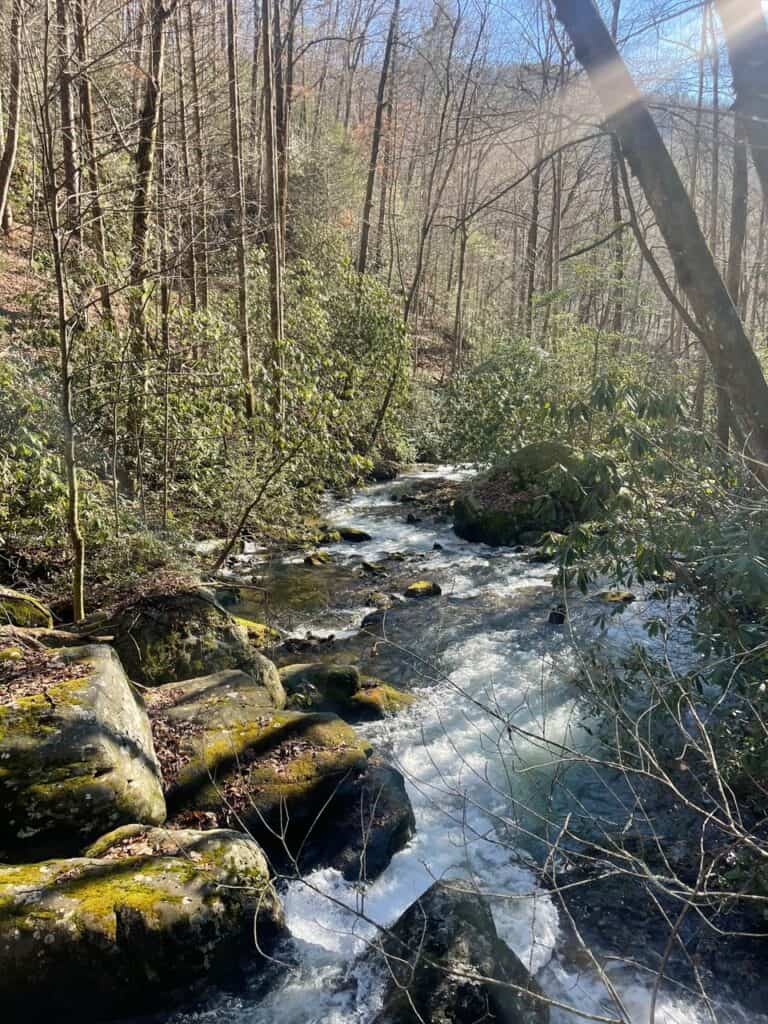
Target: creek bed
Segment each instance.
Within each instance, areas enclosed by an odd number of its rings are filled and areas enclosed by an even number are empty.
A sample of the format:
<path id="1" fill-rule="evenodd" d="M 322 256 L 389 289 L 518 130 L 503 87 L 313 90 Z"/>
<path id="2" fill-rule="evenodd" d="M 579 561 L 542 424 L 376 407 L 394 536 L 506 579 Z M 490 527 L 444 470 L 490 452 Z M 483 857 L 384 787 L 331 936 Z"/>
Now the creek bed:
<path id="1" fill-rule="evenodd" d="M 449 523 L 405 522 L 411 507 L 395 500 L 402 488 L 432 475 L 462 476 L 443 469 L 364 489 L 329 509 L 329 522 L 361 528 L 373 537 L 369 542 L 331 544 L 332 564 L 310 570 L 295 558 L 280 565 L 252 566 L 254 576 L 281 580 L 282 600 L 273 605 L 274 622 L 301 638 L 311 633 L 311 655 L 292 659 L 356 660 L 365 671 L 419 694 L 415 707 L 393 718 L 361 727 L 367 738 L 404 774 L 416 817 L 416 836 L 375 882 L 362 889 L 328 869 L 289 883 L 283 897 L 292 937 L 291 966 L 277 968 L 278 983 L 267 992 L 215 997 L 209 1005 L 164 1018 L 176 1024 L 368 1024 L 379 1009 L 380 982 L 354 963 L 380 925 L 389 925 L 438 878 L 470 878 L 490 898 L 498 931 L 553 999 L 586 1015 L 615 1019 L 622 1016 L 596 973 L 574 950 L 552 895 L 538 885 L 532 862 L 541 860 L 547 821 L 555 829 L 566 813 L 611 818 L 621 795 L 592 769 L 577 764 L 566 771 L 562 751 L 589 753 L 594 749 L 596 728 L 573 681 L 579 664 L 571 632 L 588 631 L 598 611 L 590 600 L 577 599 L 566 627 L 550 626 L 552 566 L 528 562 L 528 552 L 469 544 L 455 537 Z M 624 1021 L 649 1022 L 653 977 L 616 961 L 607 971 L 624 1007 Z M 712 1018 L 694 994 L 680 987 L 662 987 L 654 1007 L 656 1024 L 698 1024 Z M 385 591 L 415 579 L 435 580 L 443 590 L 441 597 L 399 604 L 372 620 L 365 590 Z M 608 628 L 608 639 L 623 645 L 644 638 L 643 617 L 665 612 L 640 599 Z M 714 1009 L 716 1020 L 762 1024 L 768 1019 L 725 999 Z M 386 573 L 360 584 L 359 564 L 383 565 Z M 626 921 L 626 959 L 631 962 L 642 951 L 632 948 L 632 921 Z M 552 1024 L 585 1018 L 553 1007 Z"/>

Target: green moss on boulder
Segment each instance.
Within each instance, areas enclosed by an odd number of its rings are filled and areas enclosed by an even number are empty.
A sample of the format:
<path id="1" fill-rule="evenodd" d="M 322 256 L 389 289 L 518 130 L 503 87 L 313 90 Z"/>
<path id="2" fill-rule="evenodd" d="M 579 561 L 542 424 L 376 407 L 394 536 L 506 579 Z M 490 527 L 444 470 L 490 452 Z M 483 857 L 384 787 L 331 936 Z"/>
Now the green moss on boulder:
<path id="1" fill-rule="evenodd" d="M 404 592 L 406 596 L 415 599 L 422 599 L 430 597 L 439 596 L 442 592 L 441 587 L 435 581 L 427 580 L 414 581 L 406 587 Z"/>
<path id="2" fill-rule="evenodd" d="M 0 859 L 29 860 L 51 855 L 78 852 L 89 840 L 124 822 L 161 823 L 165 818 L 165 808 L 159 767 L 144 706 L 130 686 L 118 658 L 110 647 L 95 645 L 45 655 L 57 671 L 50 686 L 44 686 L 45 679 L 28 693 L 0 704 Z M 62 678 L 61 666 L 72 666 L 72 679 Z"/>
<path id="3" fill-rule="evenodd" d="M 201 588 L 167 594 L 148 595 L 122 610 L 114 622 L 114 644 L 130 678 L 149 686 L 192 678 L 226 669 L 240 669 L 249 673 L 258 663 L 258 656 L 249 640 L 247 627 L 232 616 L 218 603 L 211 592 Z"/>
<path id="4" fill-rule="evenodd" d="M 363 676 L 355 665 L 330 664 L 316 662 L 293 664 L 281 667 L 280 676 L 286 691 L 288 707 L 297 710 L 330 711 L 351 722 L 384 718 L 411 705 L 415 698 L 379 680 Z"/>
<path id="5" fill-rule="evenodd" d="M 593 453 L 578 453 L 567 446 L 556 442 L 538 442 L 519 450 L 498 466 L 467 484 L 454 504 L 454 530 L 462 538 L 495 546 L 516 544 L 547 531 L 564 531 L 572 524 L 603 516 L 619 491 L 620 483 L 613 463 Z"/>
<path id="6" fill-rule="evenodd" d="M 50 611 L 37 599 L 6 587 L 0 587 L 0 626 L 5 624 L 20 627 L 39 627 L 49 629 L 53 628 L 53 621 Z"/>
<path id="7" fill-rule="evenodd" d="M 283 929 L 282 909 L 271 885 L 264 855 L 252 838 L 230 831 L 170 831 L 133 825 L 114 831 L 97 842 L 82 859 L 46 861 L 22 867 L 0 867 L 0 1002 L 13 1019 L 76 1019 L 81 1022 L 118 1014 L 151 1010 L 173 994 L 231 971 L 245 954 L 252 963 L 260 959 L 254 943 L 254 917 L 259 948 L 268 951 Z"/>

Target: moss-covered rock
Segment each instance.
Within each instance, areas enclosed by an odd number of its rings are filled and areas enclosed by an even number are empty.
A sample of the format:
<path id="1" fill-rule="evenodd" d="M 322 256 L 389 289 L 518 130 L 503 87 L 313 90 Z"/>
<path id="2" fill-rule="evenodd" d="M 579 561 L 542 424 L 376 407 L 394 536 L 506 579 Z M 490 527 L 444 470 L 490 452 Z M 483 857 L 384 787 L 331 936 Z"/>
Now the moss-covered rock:
<path id="1" fill-rule="evenodd" d="M 160 714 L 169 721 L 212 729 L 224 729 L 243 725 L 284 706 L 285 694 L 277 668 L 265 658 L 259 657 L 260 664 L 258 673 L 245 673 L 239 670 L 225 670 L 210 675 L 154 687 L 146 692 L 146 704 L 152 718 Z"/>
<path id="2" fill-rule="evenodd" d="M 310 567 L 319 567 L 328 564 L 332 561 L 331 555 L 323 551 L 318 550 L 308 553 L 303 560 L 304 564 Z"/>
<path id="3" fill-rule="evenodd" d="M 415 599 L 422 599 L 430 597 L 439 596 L 442 592 L 441 588 L 435 581 L 427 580 L 414 581 L 406 587 L 404 592 L 407 597 Z"/>
<path id="4" fill-rule="evenodd" d="M 234 616 L 236 622 L 245 629 L 248 639 L 252 645 L 258 648 L 270 647 L 281 640 L 281 634 L 279 630 L 269 625 L 246 618 L 238 616 Z"/>
<path id="5" fill-rule="evenodd" d="M 295 857 L 302 871 L 333 864 L 343 855 L 345 866 L 355 863 L 367 841 L 380 851 L 393 850 L 411 834 L 393 811 L 380 813 L 367 832 L 361 828 L 361 806 L 368 777 L 370 746 L 336 715 L 284 711 L 227 728 L 209 728 L 185 735 L 175 753 L 180 764 L 167 795 L 170 812 L 182 819 L 191 812 L 212 814 L 219 825 L 245 827 L 266 850 L 274 864 L 292 871 Z"/>
<path id="6" fill-rule="evenodd" d="M 414 704 L 416 698 L 412 695 L 371 677 L 365 677 L 361 689 L 350 698 L 353 715 L 364 720 L 384 718 L 395 714 L 406 709 Z"/>
<path id="7" fill-rule="evenodd" d="M 357 667 L 350 665 L 313 662 L 286 665 L 280 668 L 280 677 L 285 688 L 288 707 L 297 710 L 330 711 L 351 722 L 379 719 L 395 713 L 411 705 L 415 701 L 413 697 L 377 679 L 361 675 Z"/>
<path id="8" fill-rule="evenodd" d="M 281 907 L 270 883 L 266 861 L 255 841 L 232 831 L 176 831 L 128 825 L 100 839 L 82 859 L 46 861 L 30 865 L 0 867 L 0 1002 L 7 1020 L 74 1019 L 80 1022 L 153 1009 L 168 998 L 228 972 L 246 955 L 253 964 L 261 959 L 256 947 L 268 952 L 283 927 Z"/>
<path id="9" fill-rule="evenodd" d="M 20 696 L 0 702 L 0 859 L 28 860 L 77 852 L 94 837 L 124 822 L 160 823 L 166 818 L 160 773 L 145 708 L 130 686 L 117 656 L 109 647 L 94 645 L 57 652 L 45 652 L 46 665 L 37 669 L 41 679 Z M 52 685 L 45 685 L 46 667 L 50 665 Z"/>
<path id="10" fill-rule="evenodd" d="M 211 592 L 201 588 L 167 594 L 148 595 L 122 610 L 114 622 L 114 644 L 130 677 L 148 686 L 192 678 L 226 669 L 239 669 L 250 673 L 258 663 L 258 656 L 249 640 L 247 628 L 222 607 Z"/>
<path id="11" fill-rule="evenodd" d="M 627 605 L 636 601 L 636 595 L 630 591 L 620 591 L 604 591 L 597 594 L 596 599 L 605 604 L 612 605 Z"/>
<path id="12" fill-rule="evenodd" d="M 364 543 L 372 540 L 372 536 L 365 531 L 355 527 L 341 525 L 336 528 L 341 540 L 350 543 Z"/>
<path id="13" fill-rule="evenodd" d="M 602 516 L 620 490 L 620 483 L 613 463 L 592 453 L 581 454 L 558 442 L 537 442 L 516 452 L 503 463 L 465 485 L 454 505 L 454 530 L 461 538 L 497 546 L 517 544 L 528 536 L 540 536 L 543 531 L 563 531 L 573 524 Z"/>
<path id="14" fill-rule="evenodd" d="M 547 1024 L 549 1012 L 538 985 L 517 957 L 498 937 L 487 901 L 478 893 L 461 890 L 462 883 L 437 882 L 402 915 L 389 934 L 369 956 L 385 977 L 384 1005 L 374 1024 L 414 1024 L 418 1021 L 439 1021 L 443 1024 L 475 1024 L 479 1021 L 493 1021 L 499 1024 Z"/>
<path id="15" fill-rule="evenodd" d="M 53 628 L 53 621 L 50 611 L 37 599 L 6 587 L 0 587 L 0 625 L 6 624 L 21 627 L 39 627 L 49 629 Z"/>

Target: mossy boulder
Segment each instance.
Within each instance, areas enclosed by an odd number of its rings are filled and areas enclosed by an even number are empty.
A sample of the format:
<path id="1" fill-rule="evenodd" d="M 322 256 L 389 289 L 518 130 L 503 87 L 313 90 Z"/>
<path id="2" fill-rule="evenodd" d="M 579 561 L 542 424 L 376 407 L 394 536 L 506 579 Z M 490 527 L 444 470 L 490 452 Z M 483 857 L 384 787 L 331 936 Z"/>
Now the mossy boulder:
<path id="1" fill-rule="evenodd" d="M 29 859 L 79 852 L 85 844 L 106 831 L 126 822 L 158 824 L 166 818 L 160 771 L 144 706 L 129 684 L 116 653 L 107 646 L 93 645 L 38 655 L 35 677 L 27 685 L 23 676 L 16 680 L 18 688 L 7 691 L 0 702 L 0 859 Z"/>
<path id="2" fill-rule="evenodd" d="M 173 831 L 135 826 L 121 828 L 100 839 L 82 858 L 0 867 L 0 1002 L 7 1020 L 92 1020 L 154 1009 L 176 996 L 188 995 L 191 987 L 231 973 L 246 955 L 251 964 L 265 962 L 256 948 L 268 952 L 283 929 L 282 909 L 271 885 L 264 855 L 253 839 L 232 831 Z"/>
<path id="3" fill-rule="evenodd" d="M 351 727 L 333 714 L 283 711 L 226 728 L 209 728 L 183 734 L 174 754 L 178 767 L 167 794 L 170 813 L 180 820 L 202 813 L 209 815 L 220 825 L 246 828 L 266 850 L 273 863 L 285 870 L 293 870 L 295 857 L 303 871 L 332 864 L 344 854 L 345 864 L 354 862 L 354 848 L 360 853 L 366 842 L 377 843 L 380 850 L 394 848 L 405 833 L 395 814 L 381 815 L 369 828 L 370 835 L 361 828 L 361 793 L 366 785 L 370 747 Z"/>
<path id="4" fill-rule="evenodd" d="M 36 627 L 49 629 L 53 628 L 53 620 L 50 611 L 37 599 L 6 587 L 0 587 L 0 625 L 10 625 L 20 627 Z"/>
<path id="5" fill-rule="evenodd" d="M 246 618 L 238 616 L 234 616 L 236 622 L 245 629 L 249 642 L 254 646 L 258 648 L 270 647 L 281 640 L 281 634 L 279 630 L 269 625 Z"/>
<path id="6" fill-rule="evenodd" d="M 368 956 L 385 976 L 384 1005 L 374 1024 L 414 1024 L 418 1021 L 438 1021 L 442 1024 L 475 1024 L 479 1021 L 493 1021 L 499 1024 L 548 1024 L 549 1012 L 538 985 L 517 957 L 498 937 L 489 906 L 483 895 L 469 890 L 468 883 L 437 882 L 401 916 L 388 935 Z"/>
<path id="7" fill-rule="evenodd" d="M 193 678 L 226 669 L 240 669 L 249 673 L 258 662 L 258 656 L 249 640 L 247 628 L 220 605 L 210 591 L 201 588 L 190 590 L 144 596 L 120 612 L 113 625 L 114 644 L 131 679 L 146 685 L 154 685 Z"/>
<path id="8" fill-rule="evenodd" d="M 288 707 L 298 710 L 330 711 L 350 722 L 384 718 L 413 704 L 413 697 L 377 679 L 363 676 L 354 665 L 315 663 L 288 664 L 280 668 L 280 677 L 285 688 Z"/>
<path id="9" fill-rule="evenodd" d="M 496 546 L 513 545 L 548 531 L 563 531 L 573 524 L 603 516 L 620 489 L 620 481 L 612 461 L 592 453 L 579 453 L 558 442 L 539 442 L 524 447 L 496 467 L 465 485 L 454 505 L 454 530 L 463 539 Z"/>
<path id="10" fill-rule="evenodd" d="M 305 565 L 316 568 L 328 564 L 332 562 L 332 556 L 328 553 L 320 550 L 316 550 L 307 554 L 304 558 L 303 561 Z"/>
<path id="11" fill-rule="evenodd" d="M 167 721 L 213 729 L 238 727 L 285 705 L 285 694 L 277 668 L 265 658 L 259 657 L 259 672 L 246 673 L 235 669 L 225 670 L 198 678 L 165 684 L 146 691 L 146 703 L 151 717 L 155 718 L 160 711 Z"/>
<path id="12" fill-rule="evenodd" d="M 404 592 L 407 597 L 414 599 L 421 599 L 438 596 L 442 593 L 441 587 L 435 581 L 427 580 L 414 581 L 406 587 Z"/>
<path id="13" fill-rule="evenodd" d="M 341 540 L 350 543 L 364 543 L 372 540 L 372 536 L 364 530 L 354 527 L 341 525 L 336 528 Z"/>

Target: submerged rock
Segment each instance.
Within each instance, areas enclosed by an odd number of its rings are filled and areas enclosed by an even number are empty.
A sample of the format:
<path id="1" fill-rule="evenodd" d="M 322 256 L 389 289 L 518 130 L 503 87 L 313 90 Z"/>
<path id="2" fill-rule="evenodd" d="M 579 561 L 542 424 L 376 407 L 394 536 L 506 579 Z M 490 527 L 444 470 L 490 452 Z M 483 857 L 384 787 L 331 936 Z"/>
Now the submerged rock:
<path id="1" fill-rule="evenodd" d="M 454 530 L 463 539 L 496 546 L 530 542 L 531 537 L 547 531 L 561 531 L 576 523 L 601 516 L 621 488 L 613 463 L 590 453 L 581 454 L 558 442 L 539 442 L 527 446 L 512 455 L 503 463 L 467 484 L 454 506 Z"/>
<path id="2" fill-rule="evenodd" d="M 114 624 L 114 644 L 129 676 L 135 681 L 151 685 L 192 678 L 225 669 L 240 669 L 249 673 L 256 662 L 257 656 L 249 642 L 247 629 L 219 604 L 211 592 L 202 588 L 172 593 L 145 596 L 121 611 Z"/>
<path id="3" fill-rule="evenodd" d="M 259 962 L 259 949 L 268 952 L 283 929 L 282 909 L 270 882 L 266 861 L 256 842 L 244 835 L 222 830 L 202 832 L 126 826 L 103 837 L 81 859 L 51 860 L 25 866 L 0 866 L 0 1002 L 8 1020 L 73 1019 L 80 1022 L 153 1009 L 173 995 L 232 971 L 244 956 Z"/>
<path id="4" fill-rule="evenodd" d="M 79 852 L 87 841 L 126 821 L 159 824 L 166 818 L 160 771 L 144 706 L 131 688 L 116 654 L 108 646 L 94 645 L 57 652 L 40 652 L 32 669 L 6 688 L 0 706 L 0 859 L 28 859 Z"/>
<path id="5" fill-rule="evenodd" d="M 547 1024 L 549 1012 L 538 985 L 517 957 L 498 937 L 487 901 L 479 893 L 461 890 L 460 886 L 470 884 L 437 882 L 405 912 L 369 958 L 380 966 L 386 977 L 383 1009 L 375 1019 L 375 1024 L 415 1024 L 419 1020 L 449 1024 L 475 1024 L 479 1021 L 494 1021 L 500 1024 Z"/>
<path id="6" fill-rule="evenodd" d="M 630 591 L 605 591 L 597 594 L 596 599 L 605 604 L 618 605 L 616 604 L 626 605 L 634 602 L 637 598 L 635 594 Z"/>
<path id="7" fill-rule="evenodd" d="M 10 625 L 20 627 L 36 627 L 48 629 L 53 628 L 53 620 L 50 611 L 37 599 L 12 589 L 0 586 L 0 625 Z"/>
<path id="8" fill-rule="evenodd" d="M 332 557 L 327 552 L 319 551 L 319 550 L 308 553 L 303 560 L 304 564 L 310 567 L 317 567 L 328 564 L 332 561 Z"/>
<path id="9" fill-rule="evenodd" d="M 342 541 L 353 543 L 364 543 L 372 540 L 372 536 L 362 529 L 348 526 L 338 526 L 337 531 Z"/>

